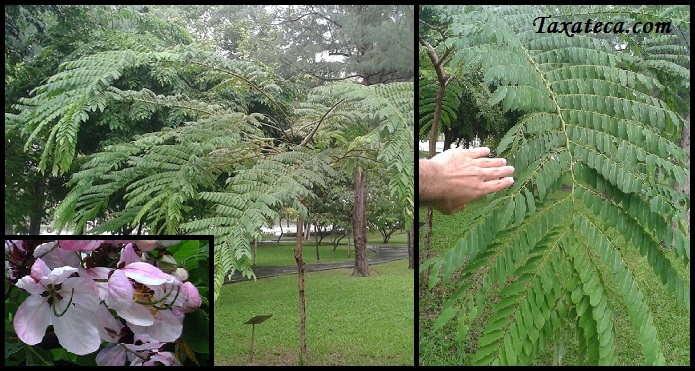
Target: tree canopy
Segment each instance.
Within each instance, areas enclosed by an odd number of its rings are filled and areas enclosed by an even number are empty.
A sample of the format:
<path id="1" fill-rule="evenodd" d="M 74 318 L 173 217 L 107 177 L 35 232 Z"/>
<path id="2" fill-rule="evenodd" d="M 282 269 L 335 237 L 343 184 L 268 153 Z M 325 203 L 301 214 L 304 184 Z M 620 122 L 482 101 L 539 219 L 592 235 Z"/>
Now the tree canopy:
<path id="1" fill-rule="evenodd" d="M 260 50 L 245 50 L 248 33 L 258 32 L 252 20 L 244 24 L 250 28 L 234 33 L 228 23 L 213 41 L 237 34 L 239 44 L 217 44 L 199 40 L 196 33 L 208 29 L 204 22 L 189 30 L 183 26 L 233 8 L 237 17 L 268 16 L 263 10 L 250 14 L 239 8 L 113 7 L 75 7 L 96 23 L 95 37 L 79 44 L 72 53 L 67 53 L 25 94 L 18 94 L 6 114 L 6 133 L 34 153 L 35 176 L 48 178 L 69 177 L 67 195 L 56 199 L 55 226 L 58 230 L 80 233 L 180 233 L 215 234 L 215 295 L 228 272 L 238 269 L 251 276 L 249 240 L 260 235 L 260 228 L 287 206 L 306 216 L 307 210 L 301 199 L 313 196 L 312 188 L 325 186 L 338 163 L 348 159 L 360 161 L 360 154 L 369 154 L 366 158 L 386 164 L 389 192 L 400 204 L 405 220 L 412 220 L 414 207 L 412 138 L 414 108 L 412 75 L 393 77 L 387 70 L 369 86 L 351 81 L 322 83 L 285 79 L 269 59 L 268 64 L 253 58 Z M 359 15 L 346 7 L 332 9 L 343 22 Z M 385 26 L 400 19 L 379 14 L 377 21 Z"/>

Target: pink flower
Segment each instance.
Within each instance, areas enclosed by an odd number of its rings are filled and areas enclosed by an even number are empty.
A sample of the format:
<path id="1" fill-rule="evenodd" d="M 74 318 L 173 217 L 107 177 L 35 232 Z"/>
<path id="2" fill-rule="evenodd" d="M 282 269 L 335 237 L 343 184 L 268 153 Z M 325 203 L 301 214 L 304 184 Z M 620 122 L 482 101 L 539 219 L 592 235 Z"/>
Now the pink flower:
<path id="1" fill-rule="evenodd" d="M 189 282 L 184 282 L 183 287 L 184 291 L 185 289 L 184 302 L 181 309 L 184 313 L 190 313 L 196 310 L 201 306 L 202 302 L 199 293 L 197 289 L 194 285 Z"/>
<path id="2" fill-rule="evenodd" d="M 159 341 L 167 342 L 174 341 L 181 335 L 183 321 L 170 311 L 172 305 L 177 299 L 181 289 L 176 278 L 147 263 L 141 262 L 133 262 L 120 269 L 115 270 L 111 275 L 108 281 L 108 292 L 105 303 L 129 324 L 135 334 L 147 334 Z"/>
<path id="3" fill-rule="evenodd" d="M 97 350 L 100 344 L 99 332 L 94 320 L 99 304 L 96 287 L 90 278 L 70 276 L 79 269 L 71 267 L 56 268 L 51 270 L 39 257 L 32 266 L 30 276 L 21 277 L 16 286 L 27 291 L 31 294 L 18 308 L 13 323 L 16 332 L 19 338 L 27 344 L 34 345 L 41 342 L 48 326 L 52 325 L 60 343 L 66 350 L 78 355 L 83 355 L 91 353 Z"/>
<path id="4" fill-rule="evenodd" d="M 134 360 L 131 364 L 131 366 L 155 366 L 159 365 L 166 366 L 181 366 L 180 362 L 176 358 L 173 353 L 169 352 L 156 352 L 151 354 L 144 360 L 140 358 Z"/>
<path id="5" fill-rule="evenodd" d="M 37 246 L 33 253 L 35 258 L 41 258 L 50 269 L 67 266 L 72 267 L 81 267 L 81 260 L 77 252 L 61 248 L 57 248 L 59 242 L 55 241 L 42 244 Z M 63 241 L 64 243 L 69 241 Z"/>
<path id="6" fill-rule="evenodd" d="M 101 246 L 101 245 L 105 241 L 101 240 L 63 240 L 61 241 L 57 241 L 62 249 L 66 250 L 75 251 L 82 251 L 86 252 L 88 251 L 92 251 Z"/>
<path id="7" fill-rule="evenodd" d="M 159 354 L 159 350 L 164 344 L 153 339 L 146 335 L 135 335 L 133 338 L 133 344 L 127 343 L 112 343 L 100 351 L 95 359 L 98 366 L 124 366 L 127 358 L 131 363 L 131 365 L 143 365 L 143 362 L 148 362 L 150 357 Z M 154 360 L 160 359 L 156 356 Z"/>
<path id="8" fill-rule="evenodd" d="M 150 251 L 160 246 L 167 247 L 180 242 L 180 240 L 112 240 L 111 243 L 133 243 L 137 246 L 140 251 Z"/>

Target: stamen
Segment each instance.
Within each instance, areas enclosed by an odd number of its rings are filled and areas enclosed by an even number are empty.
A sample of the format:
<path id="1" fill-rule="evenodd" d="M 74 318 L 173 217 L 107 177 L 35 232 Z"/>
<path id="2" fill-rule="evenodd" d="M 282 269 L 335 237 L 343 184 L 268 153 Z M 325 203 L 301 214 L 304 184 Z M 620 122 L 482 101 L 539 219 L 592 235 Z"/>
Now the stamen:
<path id="1" fill-rule="evenodd" d="M 164 301 L 170 296 L 173 291 L 171 291 L 164 296 L 162 298 L 156 301 L 146 302 L 141 302 L 137 300 L 135 300 L 136 303 L 144 305 L 153 305 L 160 303 Z M 177 285 L 177 289 L 176 298 L 178 297 L 180 288 Z M 154 307 L 158 309 L 160 308 L 155 307 L 157 306 Z M 174 301 L 176 300 L 175 298 Z"/>
<path id="2" fill-rule="evenodd" d="M 62 317 L 66 313 L 69 308 L 70 304 L 72 304 L 72 303 L 74 296 L 74 288 L 72 288 L 71 296 L 69 301 L 65 309 L 62 313 L 58 314 L 56 311 L 56 306 L 53 306 L 52 308 L 55 316 L 58 317 Z"/>
<path id="3" fill-rule="evenodd" d="M 153 305 L 154 308 L 158 310 L 167 310 L 172 308 L 178 297 L 180 292 L 180 286 L 177 286 L 177 289 L 176 294 L 173 300 L 168 304 L 163 307 L 159 307 L 155 305 Z M 166 296 L 168 297 L 171 293 L 171 292 Z"/>

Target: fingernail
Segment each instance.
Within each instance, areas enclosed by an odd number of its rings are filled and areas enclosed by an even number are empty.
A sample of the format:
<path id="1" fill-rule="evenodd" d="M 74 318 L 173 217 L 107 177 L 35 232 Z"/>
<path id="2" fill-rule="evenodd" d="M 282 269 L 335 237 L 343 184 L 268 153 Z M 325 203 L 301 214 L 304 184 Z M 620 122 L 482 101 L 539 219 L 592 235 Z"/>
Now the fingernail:
<path id="1" fill-rule="evenodd" d="M 508 179 L 510 180 L 510 184 L 513 184 L 514 182 L 514 178 L 510 177 Z"/>
<path id="2" fill-rule="evenodd" d="M 514 171 L 515 170 L 513 166 L 508 166 L 509 170 L 510 169 L 513 173 Z"/>

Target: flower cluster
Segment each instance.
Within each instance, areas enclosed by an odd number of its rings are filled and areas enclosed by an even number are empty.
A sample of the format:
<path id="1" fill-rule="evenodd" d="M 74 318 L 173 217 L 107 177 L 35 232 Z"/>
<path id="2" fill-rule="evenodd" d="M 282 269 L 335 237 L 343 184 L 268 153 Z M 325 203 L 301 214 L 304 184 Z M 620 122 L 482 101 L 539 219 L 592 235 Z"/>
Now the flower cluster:
<path id="1" fill-rule="evenodd" d="M 19 306 L 13 321 L 14 328 L 20 340 L 29 345 L 39 344 L 44 339 L 48 326 L 52 326 L 59 343 L 68 351 L 77 355 L 89 354 L 99 350 L 103 342 L 111 343 L 99 351 L 96 360 L 98 365 L 143 365 L 180 365 L 180 360 L 165 348 L 165 344 L 175 342 L 182 334 L 184 315 L 201 307 L 201 298 L 196 287 L 187 281 L 188 275 L 170 256 L 154 250 L 161 246 L 167 246 L 180 241 L 122 240 L 103 241 L 99 240 L 81 241 L 45 241 L 37 245 L 34 241 L 5 241 L 6 277 L 12 285 L 27 291 L 29 295 Z"/>

